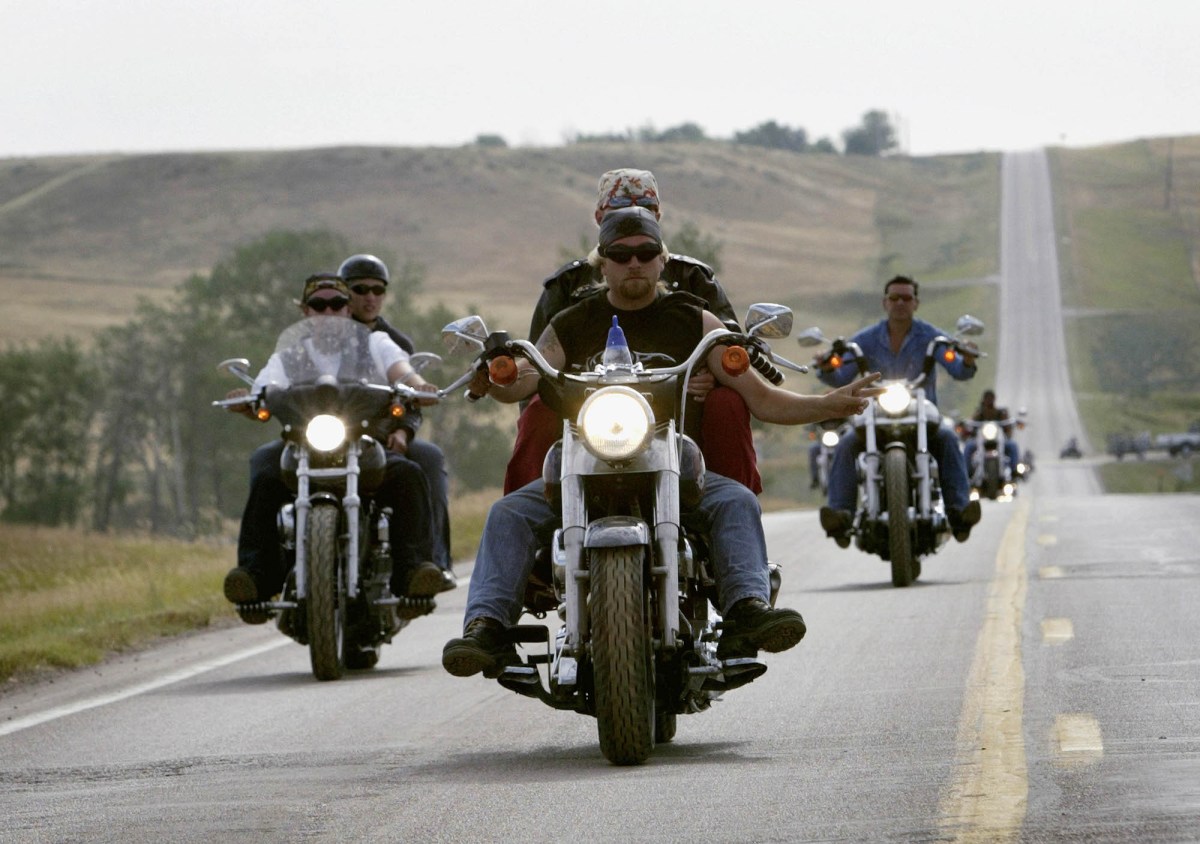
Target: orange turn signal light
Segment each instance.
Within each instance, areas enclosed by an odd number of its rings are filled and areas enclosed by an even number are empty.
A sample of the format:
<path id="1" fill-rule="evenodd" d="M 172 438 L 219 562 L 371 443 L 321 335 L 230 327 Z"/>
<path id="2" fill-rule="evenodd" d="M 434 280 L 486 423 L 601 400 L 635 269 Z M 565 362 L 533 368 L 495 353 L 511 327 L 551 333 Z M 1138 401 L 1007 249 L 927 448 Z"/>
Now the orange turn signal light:
<path id="1" fill-rule="evenodd" d="M 492 383 L 502 387 L 514 383 L 517 377 L 517 366 L 515 360 L 510 356 L 502 356 L 491 359 L 488 366 L 489 376 Z"/>
<path id="2" fill-rule="evenodd" d="M 265 422 L 269 420 L 272 414 L 268 408 L 264 406 L 260 406 L 255 412 L 255 417 L 260 421 Z"/>
<path id="3" fill-rule="evenodd" d="M 842 364 L 842 359 L 837 355 L 831 355 L 829 359 L 829 364 L 833 369 L 839 368 Z"/>
<path id="4" fill-rule="evenodd" d="M 750 363 L 749 355 L 743 347 L 739 346 L 727 346 L 722 355 L 722 366 L 726 373 L 732 376 L 739 376 L 745 373 L 749 369 Z"/>
<path id="5" fill-rule="evenodd" d="M 953 362 L 956 359 L 957 355 L 953 349 L 947 348 L 943 353 L 943 360 L 947 363 Z"/>
<path id="6" fill-rule="evenodd" d="M 393 402 L 390 407 L 390 415 L 394 418 L 400 418 L 404 416 L 406 412 L 406 410 L 403 404 L 399 402 Z"/>

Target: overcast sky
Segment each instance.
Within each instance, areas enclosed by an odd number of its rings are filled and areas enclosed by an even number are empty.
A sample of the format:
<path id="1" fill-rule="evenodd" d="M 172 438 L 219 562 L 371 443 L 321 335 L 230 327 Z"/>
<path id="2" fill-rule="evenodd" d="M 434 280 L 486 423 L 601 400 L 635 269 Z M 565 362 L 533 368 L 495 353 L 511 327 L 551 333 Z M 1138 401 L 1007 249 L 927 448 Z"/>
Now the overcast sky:
<path id="1" fill-rule="evenodd" d="M 837 141 L 871 109 L 890 114 L 905 148 L 914 155 L 981 150 L 1021 150 L 1049 144 L 1080 146 L 1164 135 L 1200 134 L 1200 3 L 1195 0 L 862 0 L 770 0 L 605 0 L 601 2 L 468 0 L 0 0 L 0 157 L 71 153 L 294 148 L 348 144 L 458 146 L 484 134 L 499 134 L 511 145 L 558 145 L 568 136 L 697 123 L 711 137 L 725 138 L 769 120 Z"/>

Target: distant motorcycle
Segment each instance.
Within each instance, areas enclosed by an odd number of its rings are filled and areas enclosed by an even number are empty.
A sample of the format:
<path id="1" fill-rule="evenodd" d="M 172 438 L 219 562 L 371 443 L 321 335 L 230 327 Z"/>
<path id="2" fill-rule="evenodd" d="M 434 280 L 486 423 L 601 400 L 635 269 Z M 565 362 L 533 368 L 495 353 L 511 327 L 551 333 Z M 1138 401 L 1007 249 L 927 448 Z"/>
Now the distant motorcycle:
<path id="1" fill-rule="evenodd" d="M 717 648 L 722 624 L 708 539 L 688 518 L 702 499 L 705 462 L 697 444 L 684 434 L 683 406 L 688 378 L 715 346 L 725 346 L 723 366 L 738 373 L 751 366 L 777 384 L 783 377 L 772 361 L 807 371 L 774 357 L 763 338 L 787 336 L 791 326 L 791 311 L 777 305 L 755 305 L 746 319 L 747 334 L 716 330 L 704 337 L 685 362 L 635 361 L 622 336 L 592 372 L 555 371 L 531 343 L 488 331 L 480 317 L 469 317 L 446 326 L 443 337 L 451 351 L 476 351 L 476 366 L 487 367 L 493 382 L 503 384 L 516 375 L 516 356 L 530 361 L 541 375 L 541 389 L 552 392 L 566 414 L 562 437 L 544 461 L 545 494 L 561 515 L 561 524 L 550 526 L 524 596 L 525 611 L 540 618 L 554 612 L 564 622 L 552 639 L 546 625 L 522 625 L 509 630 L 514 640 L 544 647 L 521 665 L 507 667 L 497 679 L 502 686 L 556 708 L 596 717 L 602 755 L 615 764 L 637 764 L 647 759 L 656 742 L 669 742 L 675 734 L 677 715 L 706 711 L 723 693 L 752 681 L 767 669 L 754 658 L 717 659 Z M 771 566 L 772 603 L 780 583 L 777 567 Z M 544 680 L 537 666 L 547 666 Z"/>
<path id="2" fill-rule="evenodd" d="M 962 419 L 958 424 L 959 431 L 972 440 L 968 470 L 973 491 L 977 496 L 994 500 L 1001 498 L 1010 498 L 1016 493 L 1018 481 L 1023 479 L 1030 470 L 1028 461 L 1020 460 L 1013 466 L 1008 455 L 1008 438 L 1012 427 L 1023 428 L 1025 413 L 1022 409 L 1016 420 L 986 420 Z"/>
<path id="3" fill-rule="evenodd" d="M 387 421 L 413 411 L 419 402 L 448 395 L 459 383 L 437 393 L 421 392 L 400 384 L 381 385 L 368 349 L 369 330 L 355 320 L 314 317 L 292 325 L 279 336 L 275 350 L 288 374 L 288 385 L 259 387 L 245 396 L 212 402 L 215 407 L 248 406 L 259 420 L 278 419 L 286 443 L 281 459 L 283 481 L 295 495 L 295 502 L 283 506 L 278 517 L 284 554 L 295 561 L 279 600 L 261 602 L 250 607 L 278 620 L 279 630 L 309 649 L 312 672 L 318 680 L 337 680 L 346 669 L 369 669 L 377 663 L 382 648 L 411 620 L 434 610 L 432 598 L 397 598 L 391 595 L 390 508 L 380 508 L 370 495 L 383 481 L 386 458 L 381 440 L 386 438 Z M 219 367 L 255 387 L 246 358 L 225 360 Z M 410 358 L 416 370 L 440 360 L 437 355 L 422 353 Z"/>
<path id="4" fill-rule="evenodd" d="M 858 437 L 864 448 L 857 461 L 860 501 L 851 526 L 857 548 L 890 562 L 893 586 L 907 587 L 921 574 L 920 558 L 936 552 L 949 539 L 951 531 L 942 496 L 936 461 L 929 451 L 928 438 L 936 432 L 942 417 L 937 407 L 925 397 L 923 385 L 939 356 L 952 356 L 967 352 L 979 357 L 979 351 L 967 347 L 962 338 L 983 332 L 983 322 L 966 314 L 957 321 L 955 337 L 940 335 L 928 343 L 921 373 L 914 380 L 883 380 L 884 394 L 871 400 L 865 412 L 851 419 L 849 435 Z M 869 363 L 856 343 L 840 338 L 830 341 L 815 326 L 798 334 L 799 344 L 807 347 L 831 344 L 824 358 L 830 361 L 852 354 L 861 375 L 867 372 Z"/>

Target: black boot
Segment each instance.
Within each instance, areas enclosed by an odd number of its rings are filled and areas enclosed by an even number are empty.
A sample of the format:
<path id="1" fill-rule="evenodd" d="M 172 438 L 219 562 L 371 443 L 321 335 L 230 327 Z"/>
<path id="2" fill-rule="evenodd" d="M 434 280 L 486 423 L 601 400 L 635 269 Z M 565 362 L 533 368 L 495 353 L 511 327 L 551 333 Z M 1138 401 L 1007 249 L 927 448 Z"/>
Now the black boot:
<path id="1" fill-rule="evenodd" d="M 771 652 L 781 652 L 797 645 L 806 633 L 806 626 L 799 612 L 789 609 L 775 609 L 759 598 L 746 598 L 737 602 L 725 616 L 717 654 L 719 659 L 754 657 L 759 649 Z"/>
<path id="2" fill-rule="evenodd" d="M 444 646 L 442 659 L 444 670 L 455 676 L 472 676 L 481 672 L 488 678 L 498 677 L 507 665 L 520 663 L 514 645 L 508 640 L 506 627 L 492 618 L 481 617 L 472 620 L 468 625 L 463 637 L 452 639 Z"/>

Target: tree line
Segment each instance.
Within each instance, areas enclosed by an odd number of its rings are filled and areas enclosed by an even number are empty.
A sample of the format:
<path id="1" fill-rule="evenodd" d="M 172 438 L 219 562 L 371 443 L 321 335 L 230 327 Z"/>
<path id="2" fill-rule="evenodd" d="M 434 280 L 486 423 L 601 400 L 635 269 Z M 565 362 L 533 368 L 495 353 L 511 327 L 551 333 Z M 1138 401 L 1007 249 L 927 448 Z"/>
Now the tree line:
<path id="1" fill-rule="evenodd" d="M 812 141 L 804 128 L 786 126 L 771 119 L 745 131 L 735 132 L 731 143 L 804 153 L 839 153 L 838 148 L 832 139 L 825 137 Z M 897 149 L 899 145 L 896 130 L 887 114 L 879 110 L 871 110 L 864 114 L 859 125 L 848 128 L 841 133 L 842 147 L 846 155 L 880 156 Z M 684 142 L 691 143 L 714 141 L 698 123 L 686 122 L 660 131 L 650 125 L 621 132 L 591 134 L 575 133 L 567 142 L 577 144 L 611 142 L 625 143 L 629 142 L 652 143 Z M 476 137 L 475 145 L 485 147 L 506 147 L 507 143 L 502 136 L 494 134 L 482 134 Z"/>
<path id="2" fill-rule="evenodd" d="M 355 250 L 345 237 L 330 231 L 276 231 L 238 248 L 206 274 L 189 277 L 165 304 L 140 303 L 129 322 L 101 331 L 89 347 L 74 339 L 52 339 L 0 349 L 0 520 L 50 525 L 86 525 L 96 530 L 133 529 L 190 537 L 214 532 L 225 519 L 239 516 L 248 486 L 248 456 L 255 447 L 279 435 L 278 423 L 259 424 L 210 406 L 239 383 L 215 367 L 228 357 L 248 357 L 253 372 L 266 362 L 281 331 L 301 317 L 294 303 L 305 276 L 334 266 Z M 456 479 L 463 489 L 499 483 L 514 435 L 497 404 L 449 402 L 427 410 L 428 425 L 455 465 L 472 467 Z M 388 308 L 405 316 L 398 322 L 422 351 L 440 349 L 440 328 L 457 316 L 440 305 L 420 311 L 411 300 L 424 278 L 421 265 L 381 254 L 393 270 Z M 444 384 L 463 370 L 464 360 L 446 360 Z"/>

